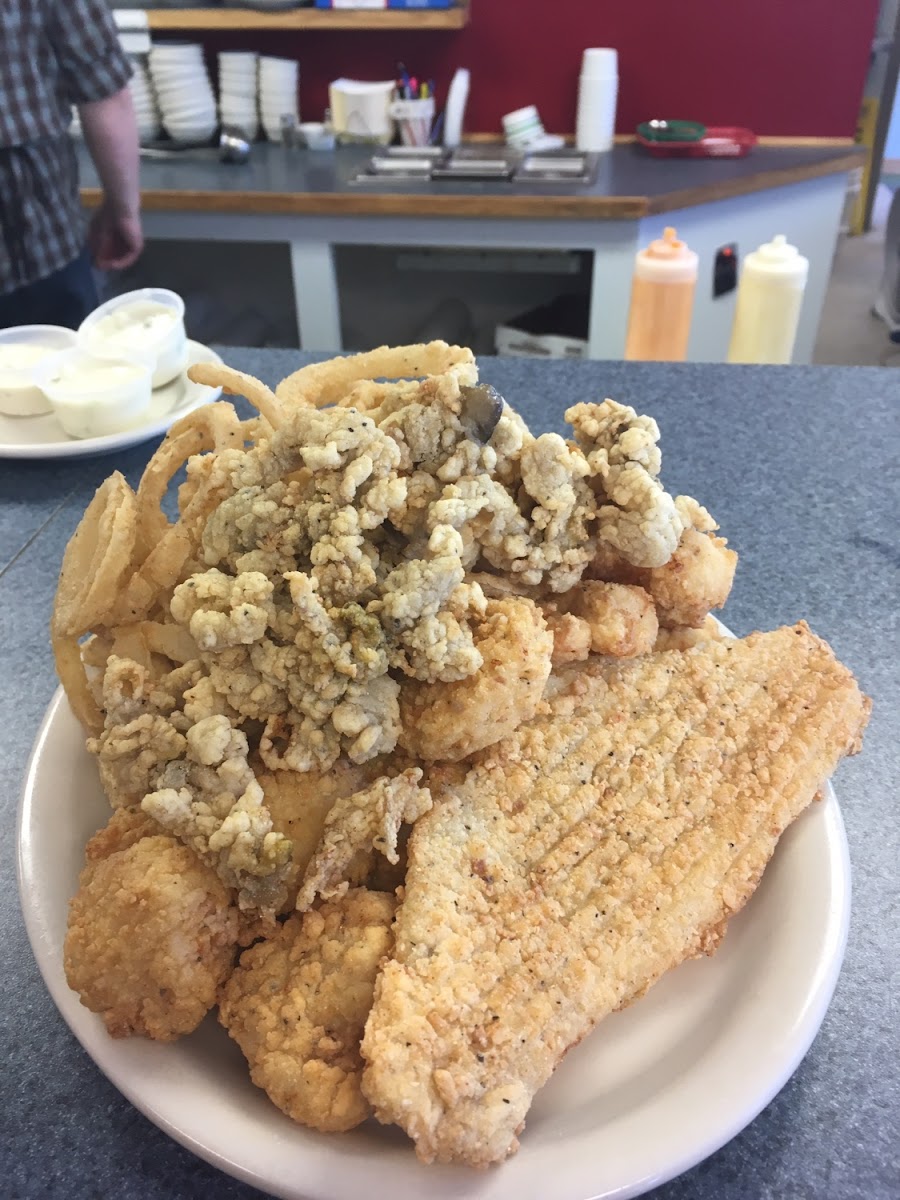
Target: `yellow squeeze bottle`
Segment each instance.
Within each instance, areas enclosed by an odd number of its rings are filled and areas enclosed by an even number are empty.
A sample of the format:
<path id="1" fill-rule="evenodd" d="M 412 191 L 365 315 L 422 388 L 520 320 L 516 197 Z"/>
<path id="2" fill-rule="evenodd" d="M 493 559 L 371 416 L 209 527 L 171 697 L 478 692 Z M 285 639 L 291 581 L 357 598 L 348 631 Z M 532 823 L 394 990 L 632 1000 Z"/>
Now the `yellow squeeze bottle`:
<path id="1" fill-rule="evenodd" d="M 769 243 L 765 243 L 746 257 L 740 277 L 727 361 L 733 363 L 755 363 L 786 364 L 791 361 L 809 265 L 808 260 L 782 235 L 778 235 Z"/>

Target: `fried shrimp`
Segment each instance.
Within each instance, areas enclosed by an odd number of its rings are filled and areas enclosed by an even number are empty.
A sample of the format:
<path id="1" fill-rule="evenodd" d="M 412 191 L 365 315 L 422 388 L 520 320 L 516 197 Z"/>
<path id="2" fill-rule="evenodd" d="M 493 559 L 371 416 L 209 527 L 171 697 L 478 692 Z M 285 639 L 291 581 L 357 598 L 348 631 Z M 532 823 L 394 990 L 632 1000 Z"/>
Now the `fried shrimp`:
<path id="1" fill-rule="evenodd" d="M 498 740 L 535 714 L 550 669 L 554 643 L 541 610 L 531 600 L 515 596 L 488 601 L 485 618 L 476 634 L 475 645 L 484 662 L 477 673 L 456 683 L 421 684 L 410 682 L 401 687 L 400 703 L 402 748 L 425 761 L 458 760 Z"/>

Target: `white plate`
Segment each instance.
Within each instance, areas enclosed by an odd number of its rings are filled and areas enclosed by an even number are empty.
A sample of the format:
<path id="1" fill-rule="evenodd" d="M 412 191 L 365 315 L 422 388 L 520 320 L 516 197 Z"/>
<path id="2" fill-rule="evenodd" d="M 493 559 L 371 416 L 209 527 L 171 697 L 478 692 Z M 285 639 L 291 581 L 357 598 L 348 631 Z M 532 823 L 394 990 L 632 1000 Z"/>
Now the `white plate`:
<path id="1" fill-rule="evenodd" d="M 579 1200 L 635 1197 L 703 1160 L 738 1133 L 774 1097 L 800 1063 L 823 1019 L 842 961 L 849 911 L 849 861 L 841 816 L 832 788 L 786 832 L 753 900 L 733 922 L 716 957 L 683 964 L 626 1011 L 612 1016 L 566 1058 L 531 1108 L 519 1153 L 502 1166 L 481 1173 L 460 1167 L 424 1167 L 401 1131 L 370 1122 L 349 1134 L 326 1136 L 293 1125 L 252 1084 L 240 1053 L 212 1016 L 191 1036 L 171 1045 L 109 1038 L 99 1018 L 84 1009 L 66 984 L 61 960 L 68 898 L 75 892 L 86 840 L 110 816 L 93 761 L 85 749 L 82 733 L 60 690 L 49 707 L 34 746 L 21 801 L 18 836 L 20 895 L 31 945 L 50 993 L 74 1034 L 107 1077 L 141 1112 L 188 1149 L 236 1178 L 288 1200 L 358 1200 L 361 1195 L 397 1200 Z M 81 1098 L 89 1121 L 92 1097 Z"/>
<path id="2" fill-rule="evenodd" d="M 163 433 L 178 419 L 200 405 L 214 401 L 221 395 L 221 389 L 195 384 L 188 378 L 186 371 L 170 383 L 154 390 L 146 422 L 140 426 L 125 432 L 84 439 L 74 439 L 65 434 L 52 413 L 35 417 L 15 418 L 0 414 L 0 458 L 26 458 L 31 459 L 79 457 L 106 453 L 135 445 Z M 188 366 L 201 362 L 222 362 L 220 356 L 200 343 L 188 340 Z"/>

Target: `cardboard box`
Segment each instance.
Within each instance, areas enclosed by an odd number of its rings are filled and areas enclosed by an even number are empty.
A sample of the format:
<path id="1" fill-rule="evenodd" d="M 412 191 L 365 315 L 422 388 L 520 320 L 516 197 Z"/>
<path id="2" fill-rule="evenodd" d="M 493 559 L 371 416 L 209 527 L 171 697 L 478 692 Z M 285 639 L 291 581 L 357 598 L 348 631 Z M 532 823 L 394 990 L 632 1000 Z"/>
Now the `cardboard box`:
<path id="1" fill-rule="evenodd" d="M 551 303 L 513 318 L 509 323 L 498 325 L 495 331 L 495 351 L 499 355 L 553 358 L 583 359 L 588 357 L 587 322 L 589 300 L 586 296 L 569 295 L 559 297 Z"/>

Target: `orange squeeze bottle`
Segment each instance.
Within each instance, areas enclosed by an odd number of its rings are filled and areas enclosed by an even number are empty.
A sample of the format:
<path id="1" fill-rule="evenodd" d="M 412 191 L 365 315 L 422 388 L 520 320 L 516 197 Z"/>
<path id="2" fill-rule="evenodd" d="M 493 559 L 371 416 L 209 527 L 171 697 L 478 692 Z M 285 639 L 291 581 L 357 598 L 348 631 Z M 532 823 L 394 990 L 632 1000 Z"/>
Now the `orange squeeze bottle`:
<path id="1" fill-rule="evenodd" d="M 657 239 L 636 254 L 624 358 L 628 360 L 682 361 L 686 358 L 698 268 L 698 256 L 682 241 L 678 239 L 674 228 L 666 226 L 662 239 Z"/>

